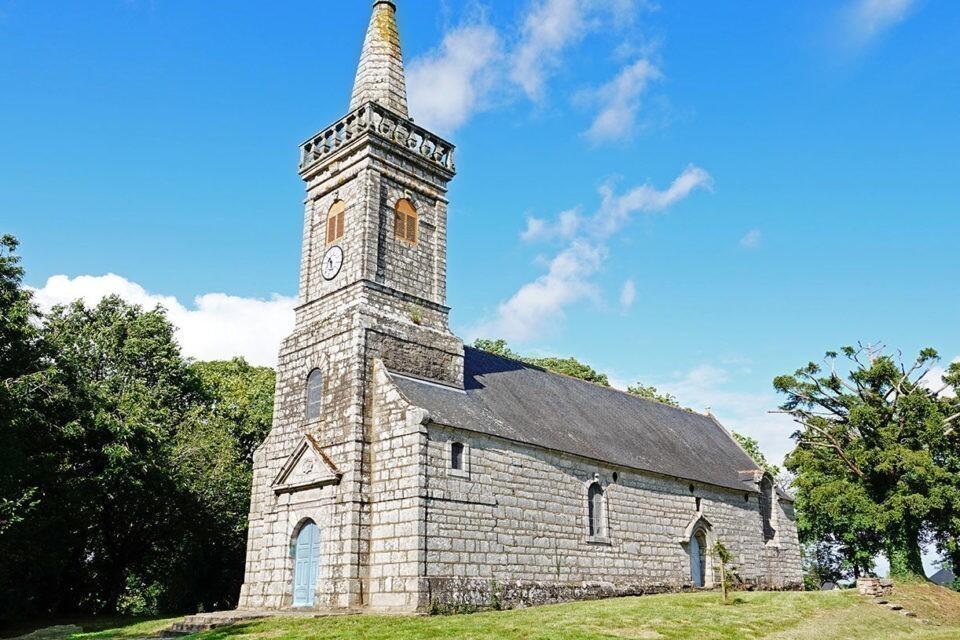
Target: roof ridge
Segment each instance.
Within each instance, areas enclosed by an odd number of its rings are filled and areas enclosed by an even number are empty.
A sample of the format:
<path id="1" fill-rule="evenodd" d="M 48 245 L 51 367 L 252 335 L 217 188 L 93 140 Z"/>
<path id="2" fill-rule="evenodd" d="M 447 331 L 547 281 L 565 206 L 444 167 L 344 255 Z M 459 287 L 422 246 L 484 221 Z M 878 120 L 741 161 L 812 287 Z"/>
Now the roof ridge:
<path id="1" fill-rule="evenodd" d="M 689 408 L 672 405 L 662 401 L 637 395 L 610 385 L 605 385 L 560 372 L 554 371 L 532 363 L 519 357 L 512 357 L 493 352 L 477 347 L 464 344 L 464 348 L 474 350 L 492 356 L 527 366 L 544 372 L 550 375 L 560 376 L 580 383 L 589 384 L 604 389 L 614 391 L 640 401 L 646 401 L 658 404 L 668 408 L 683 411 L 701 417 L 709 417 L 719 424 L 711 413 L 701 413 Z"/>

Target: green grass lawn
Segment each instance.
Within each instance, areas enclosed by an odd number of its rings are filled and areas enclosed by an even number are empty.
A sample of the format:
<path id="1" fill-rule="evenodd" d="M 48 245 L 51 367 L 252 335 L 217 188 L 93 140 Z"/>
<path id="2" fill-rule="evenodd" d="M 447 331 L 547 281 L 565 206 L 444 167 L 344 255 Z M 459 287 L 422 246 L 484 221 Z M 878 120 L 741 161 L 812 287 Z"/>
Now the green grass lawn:
<path id="1" fill-rule="evenodd" d="M 157 635 L 180 618 L 136 619 L 109 617 L 67 622 L 39 629 L 25 635 L 18 636 L 16 640 L 77 640 L 110 639 L 121 640 L 142 638 Z"/>
<path id="2" fill-rule="evenodd" d="M 911 619 L 871 603 L 851 592 L 803 593 L 737 593 L 735 604 L 723 606 L 717 593 L 691 593 L 624 598 L 464 615 L 424 617 L 348 616 L 321 618 L 273 618 L 227 627 L 192 636 L 193 640 L 330 640 L 339 639 L 399 640 L 426 639 L 492 640 L 529 639 L 533 640 L 644 639 L 747 640 L 765 638 L 782 640 L 857 639 L 869 640 L 888 639 L 960 640 L 960 595 L 932 585 L 899 585 L 893 600 L 916 612 L 929 623 Z M 76 640 L 96 638 L 137 638 L 164 627 L 170 621 L 152 621 L 133 626 L 34 637 L 56 640 Z"/>

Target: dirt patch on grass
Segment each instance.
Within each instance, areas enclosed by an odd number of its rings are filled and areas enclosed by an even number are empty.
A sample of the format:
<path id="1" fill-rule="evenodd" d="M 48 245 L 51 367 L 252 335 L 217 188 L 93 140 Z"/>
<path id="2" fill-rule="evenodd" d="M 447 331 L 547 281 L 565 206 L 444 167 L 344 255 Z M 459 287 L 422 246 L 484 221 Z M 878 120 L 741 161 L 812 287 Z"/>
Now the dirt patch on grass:
<path id="1" fill-rule="evenodd" d="M 892 602 L 903 605 L 907 610 L 915 612 L 919 617 L 941 625 L 955 625 L 960 626 L 960 593 L 945 588 L 931 583 L 896 583 L 893 593 L 887 598 Z"/>

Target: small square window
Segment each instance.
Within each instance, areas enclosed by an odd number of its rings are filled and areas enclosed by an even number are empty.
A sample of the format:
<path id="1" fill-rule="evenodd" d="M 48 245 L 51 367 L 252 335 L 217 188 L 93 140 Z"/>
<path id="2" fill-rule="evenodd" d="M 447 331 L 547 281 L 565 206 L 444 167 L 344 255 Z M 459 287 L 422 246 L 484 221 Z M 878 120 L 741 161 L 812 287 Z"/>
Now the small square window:
<path id="1" fill-rule="evenodd" d="M 463 442 L 451 442 L 449 446 L 449 475 L 457 477 L 468 477 L 468 455 L 469 449 Z"/>
<path id="2" fill-rule="evenodd" d="M 463 470 L 463 461 L 464 447 L 463 443 L 457 442 L 453 442 L 451 445 L 451 468 L 455 470 Z"/>

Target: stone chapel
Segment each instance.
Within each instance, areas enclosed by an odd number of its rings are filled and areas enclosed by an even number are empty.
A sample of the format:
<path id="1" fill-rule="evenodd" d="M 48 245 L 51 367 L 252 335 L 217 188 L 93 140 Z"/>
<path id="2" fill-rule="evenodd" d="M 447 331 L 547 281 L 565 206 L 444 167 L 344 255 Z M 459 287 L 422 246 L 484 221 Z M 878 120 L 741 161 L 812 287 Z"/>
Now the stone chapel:
<path id="1" fill-rule="evenodd" d="M 760 588 L 798 588 L 802 581 L 792 498 L 778 489 L 713 417 L 661 404 L 466 347 L 449 329 L 446 301 L 447 185 L 455 175 L 454 146 L 414 123 L 409 113 L 394 1 L 376 0 L 366 34 L 347 115 L 301 144 L 299 174 L 307 185 L 296 327 L 280 348 L 273 429 L 255 455 L 245 579 L 240 598 L 240 609 L 364 610 L 410 612 L 491 604 L 529 604 L 713 586 L 718 577 L 709 548 L 719 540 L 732 552 L 739 577 Z"/>

